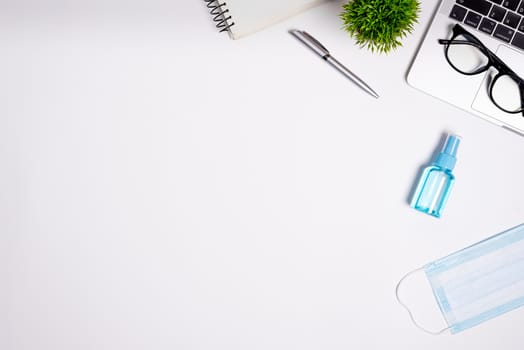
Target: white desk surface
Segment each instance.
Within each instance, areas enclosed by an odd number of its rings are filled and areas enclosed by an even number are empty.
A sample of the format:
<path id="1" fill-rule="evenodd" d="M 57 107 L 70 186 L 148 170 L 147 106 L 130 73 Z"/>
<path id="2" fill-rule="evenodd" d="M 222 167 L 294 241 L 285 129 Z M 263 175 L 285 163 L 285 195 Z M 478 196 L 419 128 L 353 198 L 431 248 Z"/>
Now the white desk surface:
<path id="1" fill-rule="evenodd" d="M 395 285 L 406 272 L 524 221 L 524 138 L 408 87 L 404 78 L 436 4 L 423 0 L 420 24 L 400 49 L 386 56 L 360 50 L 341 29 L 339 2 L 329 3 L 236 42 L 217 32 L 202 1 L 48 1 L 25 0 L 0 2 L 0 348 L 8 350 L 133 349 L 426 349 L 523 349 L 524 309 L 519 309 L 457 335 L 430 336 L 415 328 L 395 298 Z M 411 210 L 406 202 L 422 166 L 428 164 L 444 133 L 450 130 L 463 136 L 456 172 L 457 182 L 441 220 Z M 289 28 L 306 29 L 319 38 L 341 62 L 345 63 L 381 94 L 379 101 L 367 96 L 287 34 Z"/>

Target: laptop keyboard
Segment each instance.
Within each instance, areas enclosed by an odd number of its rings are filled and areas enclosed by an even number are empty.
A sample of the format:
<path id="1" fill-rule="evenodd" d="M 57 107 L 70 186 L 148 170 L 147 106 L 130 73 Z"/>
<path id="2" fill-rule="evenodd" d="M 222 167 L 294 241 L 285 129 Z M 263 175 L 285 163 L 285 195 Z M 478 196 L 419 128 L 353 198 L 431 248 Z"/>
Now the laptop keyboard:
<path id="1" fill-rule="evenodd" d="M 456 0 L 456 4 L 453 7 L 449 16 L 454 19 L 487 34 L 492 36 L 521 50 L 524 50 L 524 0 Z"/>

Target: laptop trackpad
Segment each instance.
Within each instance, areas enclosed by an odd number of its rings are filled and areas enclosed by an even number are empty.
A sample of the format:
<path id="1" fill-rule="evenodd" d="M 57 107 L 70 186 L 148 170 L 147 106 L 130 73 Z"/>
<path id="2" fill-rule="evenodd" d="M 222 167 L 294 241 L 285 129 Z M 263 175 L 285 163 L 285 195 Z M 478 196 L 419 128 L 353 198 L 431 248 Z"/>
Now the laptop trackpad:
<path id="1" fill-rule="evenodd" d="M 472 104 L 472 108 L 505 124 L 522 130 L 522 114 L 513 114 L 507 113 L 501 110 L 494 105 L 489 96 L 489 86 L 492 79 L 498 74 L 497 70 L 491 69 L 486 74 L 479 88 L 475 98 Z M 496 51 L 497 56 L 510 68 L 521 77 L 524 77 L 524 55 L 518 51 L 501 44 Z M 500 81 L 496 84 L 498 97 L 502 99 L 509 99 L 508 103 L 514 103 L 515 99 L 520 100 L 518 89 L 513 86 L 513 83 L 508 83 L 506 87 L 503 81 Z"/>

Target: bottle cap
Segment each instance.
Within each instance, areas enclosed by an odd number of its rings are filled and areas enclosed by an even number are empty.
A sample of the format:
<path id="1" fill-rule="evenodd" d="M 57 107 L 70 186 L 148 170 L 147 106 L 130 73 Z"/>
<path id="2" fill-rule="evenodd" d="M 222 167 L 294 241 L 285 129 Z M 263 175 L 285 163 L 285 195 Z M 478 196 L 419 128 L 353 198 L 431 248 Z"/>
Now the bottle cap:
<path id="1" fill-rule="evenodd" d="M 461 139 L 458 135 L 449 134 L 443 147 L 434 164 L 444 169 L 451 170 L 454 168 L 456 161 L 456 156 L 459 144 Z"/>

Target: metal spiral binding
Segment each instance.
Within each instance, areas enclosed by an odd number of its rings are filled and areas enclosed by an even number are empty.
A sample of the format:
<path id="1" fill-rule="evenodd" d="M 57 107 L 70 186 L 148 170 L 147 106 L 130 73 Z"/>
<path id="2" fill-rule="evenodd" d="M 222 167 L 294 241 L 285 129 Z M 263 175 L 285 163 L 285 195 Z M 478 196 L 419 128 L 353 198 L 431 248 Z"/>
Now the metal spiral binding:
<path id="1" fill-rule="evenodd" d="M 235 24 L 232 20 L 232 16 L 228 15 L 229 11 L 226 7 L 226 2 L 220 3 L 220 0 L 203 0 L 206 2 L 206 6 L 210 9 L 210 14 L 214 16 L 212 21 L 216 22 L 216 26 L 219 30 L 219 32 L 227 31 L 229 28 Z"/>

